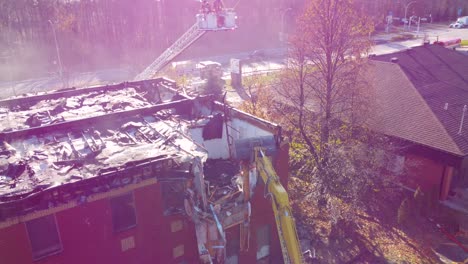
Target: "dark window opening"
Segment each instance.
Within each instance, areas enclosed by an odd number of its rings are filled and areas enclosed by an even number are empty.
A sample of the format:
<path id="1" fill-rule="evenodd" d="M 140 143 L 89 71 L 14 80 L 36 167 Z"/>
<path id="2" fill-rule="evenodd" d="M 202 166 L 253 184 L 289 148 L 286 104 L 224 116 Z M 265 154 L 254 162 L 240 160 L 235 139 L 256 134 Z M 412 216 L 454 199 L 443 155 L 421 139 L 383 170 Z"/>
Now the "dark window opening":
<path id="1" fill-rule="evenodd" d="M 164 208 L 163 208 L 165 216 L 183 213 L 184 211 L 185 186 L 185 181 L 172 181 L 170 182 L 162 182 L 161 184 Z"/>
<path id="2" fill-rule="evenodd" d="M 267 260 L 269 255 L 270 255 L 270 227 L 269 225 L 265 225 L 260 227 L 256 230 L 257 254 L 257 261 L 262 261 L 258 263 L 263 263 L 263 260 Z"/>
<path id="3" fill-rule="evenodd" d="M 114 232 L 118 232 L 126 230 L 132 228 L 136 226 L 136 216 L 134 199 L 132 192 L 124 195 L 116 197 L 110 199 L 110 203 L 112 215 L 113 228 Z"/>
<path id="4" fill-rule="evenodd" d="M 62 251 L 62 246 L 56 222 L 55 215 L 50 215 L 31 220 L 26 222 L 26 226 L 32 250 L 32 254 L 33 260 L 38 260 L 50 255 L 58 253 Z"/>

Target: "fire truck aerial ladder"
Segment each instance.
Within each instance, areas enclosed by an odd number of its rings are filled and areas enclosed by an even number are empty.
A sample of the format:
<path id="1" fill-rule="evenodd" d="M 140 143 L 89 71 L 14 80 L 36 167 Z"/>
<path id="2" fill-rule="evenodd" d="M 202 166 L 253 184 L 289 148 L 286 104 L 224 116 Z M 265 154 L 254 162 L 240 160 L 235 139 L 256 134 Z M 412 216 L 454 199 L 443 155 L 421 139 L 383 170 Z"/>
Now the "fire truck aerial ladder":
<path id="1" fill-rule="evenodd" d="M 233 9 L 227 8 L 223 8 L 219 10 L 211 10 L 210 8 L 207 10 L 201 10 L 204 12 L 196 15 L 196 23 L 192 26 L 177 40 L 142 72 L 136 76 L 134 80 L 138 81 L 152 78 L 157 72 L 161 70 L 176 57 L 207 32 L 210 31 L 219 31 L 232 30 L 237 28 L 236 23 L 237 16 Z"/>

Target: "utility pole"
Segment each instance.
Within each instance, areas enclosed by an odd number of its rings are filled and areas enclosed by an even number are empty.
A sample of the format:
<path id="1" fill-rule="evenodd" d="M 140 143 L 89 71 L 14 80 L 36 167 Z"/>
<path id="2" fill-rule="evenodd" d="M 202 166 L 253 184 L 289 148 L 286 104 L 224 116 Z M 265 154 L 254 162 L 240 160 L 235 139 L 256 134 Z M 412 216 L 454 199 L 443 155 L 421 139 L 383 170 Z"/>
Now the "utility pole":
<path id="1" fill-rule="evenodd" d="M 53 22 L 50 20 L 47 21 L 50 23 L 53 33 L 56 50 L 56 54 L 59 66 L 59 75 L 63 86 L 66 84 L 64 84 L 63 73 L 63 68 L 60 53 L 60 51 L 56 34 L 55 26 Z M 66 88 L 65 87 L 61 87 L 64 88 Z"/>
<path id="2" fill-rule="evenodd" d="M 280 41 L 283 42 L 285 41 L 285 16 L 287 12 L 292 10 L 292 8 L 288 7 L 290 8 L 285 9 L 282 13 L 281 20 L 281 28 L 280 37 Z"/>
<path id="3" fill-rule="evenodd" d="M 417 31 L 417 37 L 418 37 L 420 29 L 420 26 L 421 18 L 420 16 L 418 20 Z"/>
<path id="4" fill-rule="evenodd" d="M 7 38 L 8 52 L 5 59 L 7 62 L 8 60 L 10 64 L 12 64 L 13 60 L 13 41 L 11 41 L 11 33 L 12 35 L 11 24 L 10 14 L 8 11 L 8 27 Z M 9 65 L 7 66 L 8 70 L 8 73 L 12 90 L 15 97 L 17 96 L 15 88 L 15 83 L 14 85 L 13 78 L 12 65 Z"/>
<path id="5" fill-rule="evenodd" d="M 410 5 L 415 3 L 418 1 L 412 1 L 408 3 L 405 7 L 405 26 L 407 22 L 409 23 L 408 19 L 407 18 L 407 12 Z"/>

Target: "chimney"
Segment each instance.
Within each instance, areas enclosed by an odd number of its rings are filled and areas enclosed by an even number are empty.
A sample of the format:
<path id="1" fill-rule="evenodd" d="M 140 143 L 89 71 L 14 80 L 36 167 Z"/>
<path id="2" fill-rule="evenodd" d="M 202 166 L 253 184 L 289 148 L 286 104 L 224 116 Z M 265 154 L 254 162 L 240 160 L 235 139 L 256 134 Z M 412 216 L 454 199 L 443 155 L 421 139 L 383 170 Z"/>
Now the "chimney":
<path id="1" fill-rule="evenodd" d="M 390 61 L 393 63 L 398 63 L 398 58 L 396 57 L 392 57 Z"/>
<path id="2" fill-rule="evenodd" d="M 458 134 L 461 135 L 462 133 L 463 125 L 464 121 L 465 113 L 467 109 L 467 105 L 464 105 L 462 115 L 459 129 Z"/>
<path id="3" fill-rule="evenodd" d="M 445 103 L 444 108 L 444 110 L 448 110 L 448 108 L 449 104 L 447 103 Z"/>

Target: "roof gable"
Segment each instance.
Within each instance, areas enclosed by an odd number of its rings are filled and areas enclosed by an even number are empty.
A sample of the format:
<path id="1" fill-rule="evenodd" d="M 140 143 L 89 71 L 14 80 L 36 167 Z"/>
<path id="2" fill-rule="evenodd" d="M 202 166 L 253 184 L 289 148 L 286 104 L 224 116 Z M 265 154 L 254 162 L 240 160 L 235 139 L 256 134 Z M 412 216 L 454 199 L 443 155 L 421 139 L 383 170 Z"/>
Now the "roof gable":
<path id="1" fill-rule="evenodd" d="M 462 154 L 458 146 L 444 128 L 425 101 L 397 64 L 374 61 L 369 64 L 366 75 L 371 86 L 374 100 L 372 105 L 373 113 L 369 121 L 370 127 L 380 132 L 390 136 L 396 137 L 440 150 L 458 155 Z"/>
<path id="2" fill-rule="evenodd" d="M 412 84 L 406 88 L 416 90 L 437 120 L 447 133 L 460 151 L 458 155 L 468 155 L 468 116 L 463 118 L 463 107 L 468 104 L 468 57 L 458 52 L 436 45 L 425 45 L 404 51 L 374 57 L 373 60 L 387 64 L 393 58 L 397 58 L 397 62 L 393 63 Z M 434 142 L 430 146 L 434 147 L 438 144 Z M 440 140 L 447 142 L 446 138 L 441 138 Z M 451 153 L 456 154 L 452 151 L 447 150 Z M 394 76 L 394 78 L 402 78 L 400 77 Z M 468 111 L 464 114 L 468 115 Z"/>

